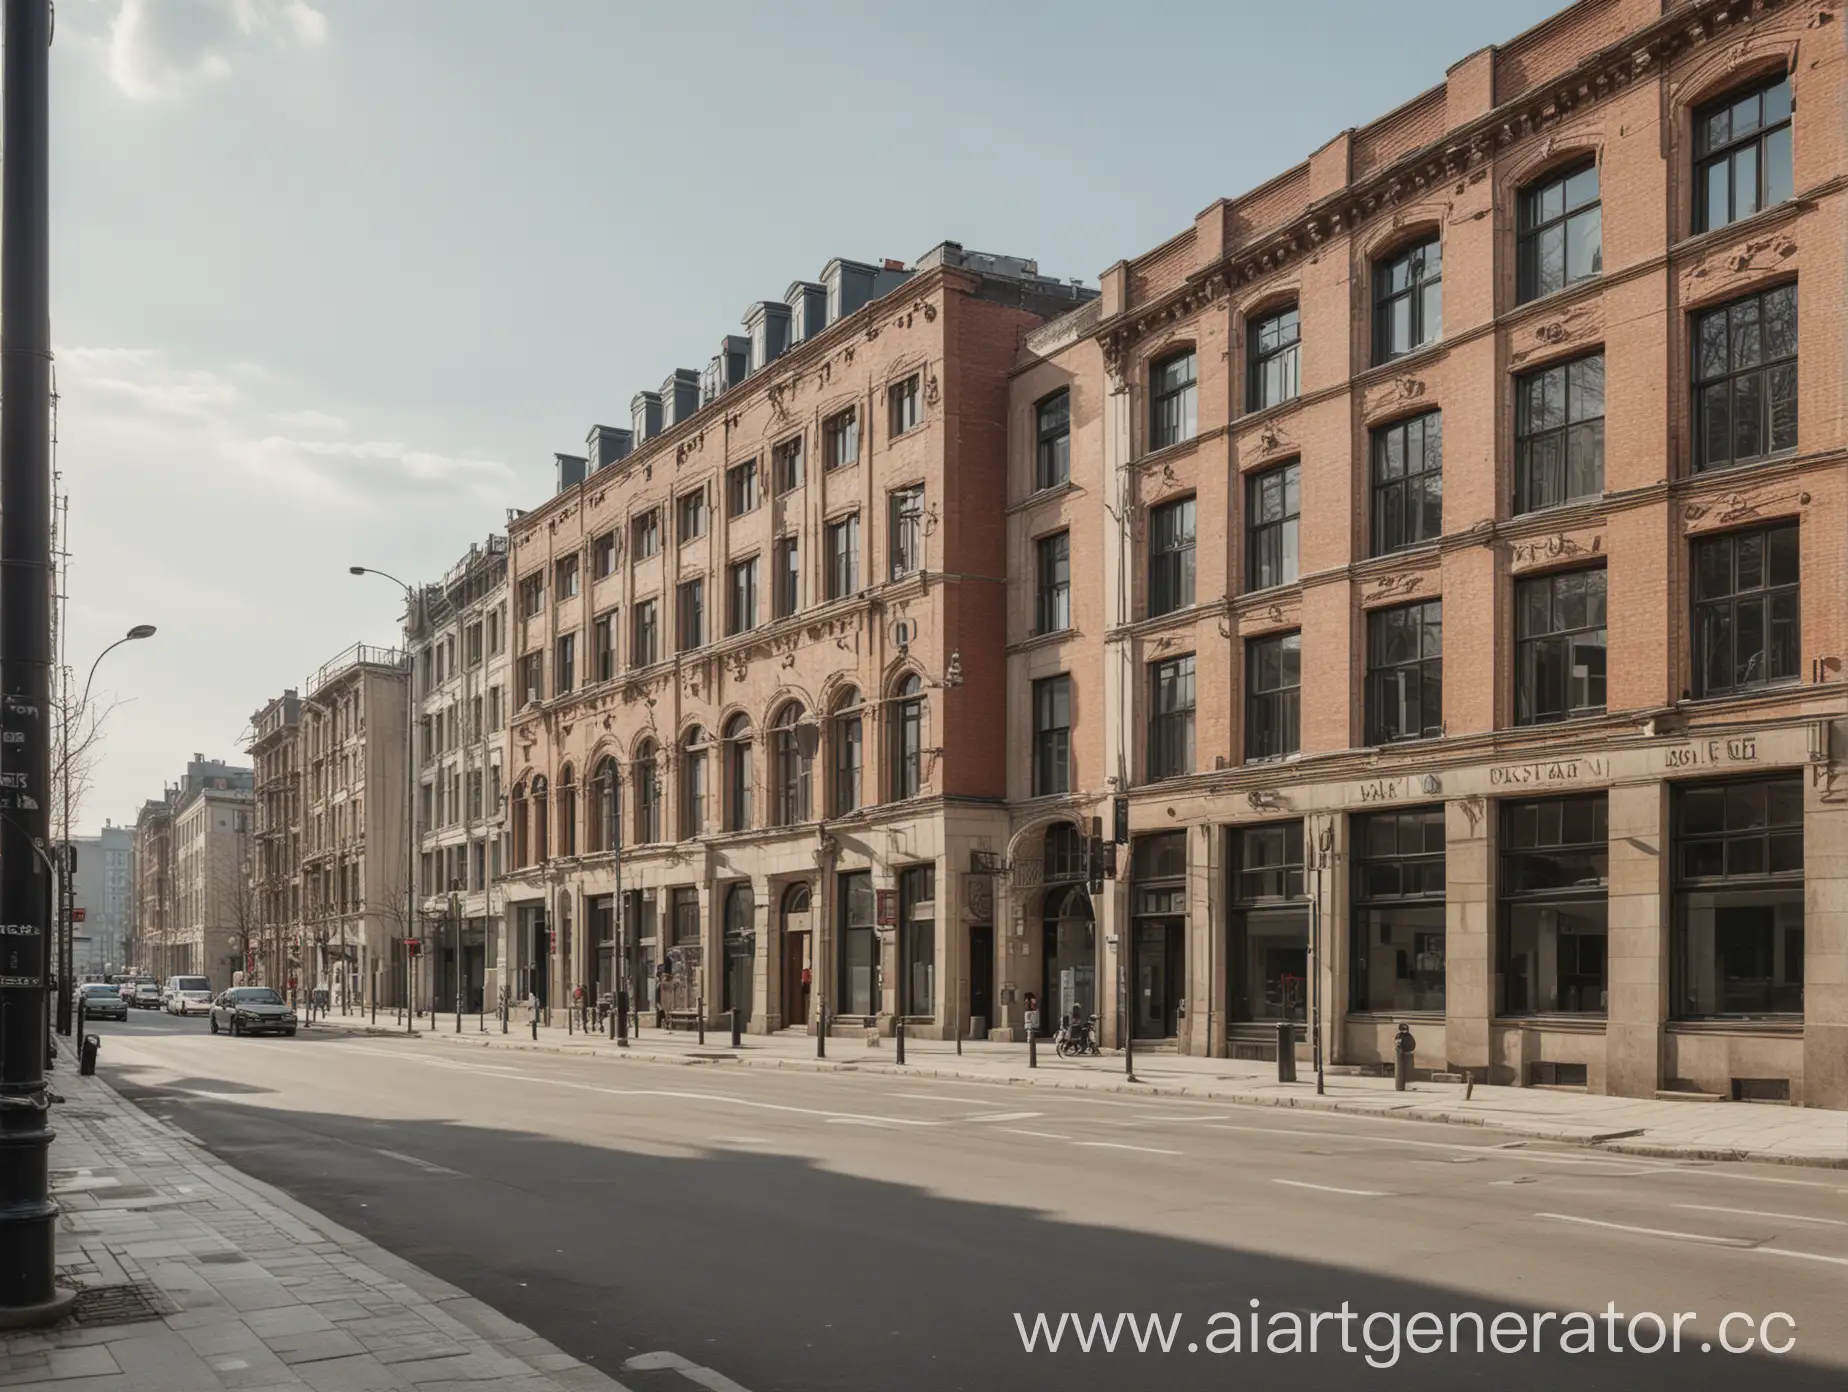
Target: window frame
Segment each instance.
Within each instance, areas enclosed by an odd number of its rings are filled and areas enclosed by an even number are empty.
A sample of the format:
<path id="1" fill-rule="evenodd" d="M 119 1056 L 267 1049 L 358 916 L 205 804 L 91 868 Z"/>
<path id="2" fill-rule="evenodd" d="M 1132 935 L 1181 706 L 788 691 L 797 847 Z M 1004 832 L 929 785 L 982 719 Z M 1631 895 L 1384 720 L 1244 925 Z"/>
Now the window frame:
<path id="1" fill-rule="evenodd" d="M 710 529 L 709 509 L 706 488 L 702 486 L 679 495 L 676 501 L 676 534 L 678 542 L 682 546 L 706 536 Z"/>
<path id="2" fill-rule="evenodd" d="M 592 627 L 593 641 L 592 647 L 596 673 L 595 681 L 602 682 L 612 680 L 619 669 L 617 623 L 618 611 L 612 608 L 595 616 Z"/>
<path id="3" fill-rule="evenodd" d="M 1532 179 L 1518 191 L 1516 219 L 1516 305 L 1523 305 L 1596 278 L 1602 275 L 1601 167 L 1595 153 L 1553 167 Z M 1598 228 L 1593 267 L 1574 277 L 1571 271 L 1574 227 L 1595 216 Z M 1540 281 L 1542 246 L 1549 232 L 1559 231 L 1560 280 L 1556 285 L 1544 285 Z M 1592 175 L 1592 197 L 1570 204 L 1572 182 L 1588 172 Z M 1546 196 L 1557 187 L 1559 194 L 1559 211 L 1549 213 L 1545 207 Z"/>
<path id="4" fill-rule="evenodd" d="M 1603 497 L 1605 460 L 1605 424 L 1608 395 L 1604 347 L 1594 351 L 1547 363 L 1515 377 L 1515 466 L 1513 512 L 1517 516 Z M 1573 449 L 1576 439 L 1595 439 L 1597 490 L 1573 493 Z M 1555 375 L 1560 402 L 1557 424 L 1534 424 L 1534 393 L 1540 393 L 1543 422 Z M 1597 414 L 1576 416 L 1580 398 L 1591 392 L 1586 380 L 1592 363 L 1598 363 Z M 1557 490 L 1540 488 L 1543 481 L 1536 473 L 1535 454 L 1551 452 L 1552 459 L 1541 464 L 1557 472 Z"/>
<path id="5" fill-rule="evenodd" d="M 1035 636 L 1070 631 L 1071 625 L 1070 530 L 1066 528 L 1035 539 Z"/>
<path id="6" fill-rule="evenodd" d="M 1373 366 L 1379 366 L 1406 357 L 1442 340 L 1443 237 L 1434 230 L 1395 245 L 1388 254 L 1376 256 L 1372 262 Z M 1407 305 L 1408 346 L 1394 351 L 1392 344 L 1393 319 L 1388 311 L 1403 300 Z M 1426 323 L 1429 317 L 1426 290 L 1436 288 L 1436 324 Z M 1407 267 L 1406 286 L 1396 289 L 1392 287 L 1393 273 L 1402 264 Z M 1436 274 L 1427 276 L 1429 251 L 1436 249 Z"/>
<path id="7" fill-rule="evenodd" d="M 632 564 L 658 556 L 661 551 L 661 522 L 660 509 L 657 505 L 631 519 L 631 554 Z"/>
<path id="8" fill-rule="evenodd" d="M 1188 653 L 1148 663 L 1149 714 L 1145 763 L 1149 783 L 1192 775 L 1195 755 L 1194 725 L 1197 708 L 1196 655 Z M 1172 704 L 1164 706 L 1167 692 L 1172 692 Z"/>
<path id="9" fill-rule="evenodd" d="M 1301 461 L 1298 457 L 1245 475 L 1246 587 L 1248 594 L 1295 583 L 1300 579 Z M 1264 519 L 1264 511 L 1270 504 L 1271 495 L 1280 495 L 1279 512 L 1275 518 Z M 1277 573 L 1267 578 L 1265 571 L 1273 565 Z"/>
<path id="10" fill-rule="evenodd" d="M 859 444 L 860 431 L 856 407 L 851 406 L 827 416 L 822 422 L 823 438 L 824 473 L 857 464 L 860 455 Z"/>
<path id="11" fill-rule="evenodd" d="M 1385 556 L 1437 542 L 1443 536 L 1443 436 L 1441 407 L 1378 424 L 1369 431 L 1369 536 L 1371 557 Z M 1390 442 L 1398 436 L 1403 471 L 1395 477 L 1384 477 L 1390 456 Z M 1429 523 L 1423 506 L 1431 500 L 1426 478 L 1435 478 L 1436 521 Z M 1418 426 L 1421 469 L 1411 470 L 1412 426 Z M 1398 499 L 1396 538 L 1390 527 L 1386 499 L 1396 495 Z M 1437 530 L 1426 532 L 1427 525 L 1434 525 Z"/>
<path id="12" fill-rule="evenodd" d="M 1275 762 L 1301 753 L 1301 629 L 1295 629 L 1253 637 L 1245 641 L 1244 763 Z M 1275 686 L 1259 686 L 1259 679 L 1268 651 L 1276 651 L 1276 669 L 1280 680 Z M 1273 740 L 1258 740 L 1259 731 L 1278 732 Z M 1294 656 L 1295 682 L 1287 681 Z"/>
<path id="13" fill-rule="evenodd" d="M 704 598 L 704 576 L 695 576 L 680 582 L 676 588 L 676 651 L 684 653 L 698 650 L 706 646 L 708 640 Z"/>
<path id="14" fill-rule="evenodd" d="M 662 660 L 657 597 L 651 596 L 637 601 L 631 608 L 630 667 L 646 667 Z"/>
<path id="15" fill-rule="evenodd" d="M 1246 381 L 1246 413 L 1264 410 L 1298 399 L 1301 393 L 1301 323 L 1299 302 L 1295 299 L 1276 304 L 1247 320 L 1246 333 L 1247 364 Z M 1279 365 L 1279 393 L 1273 398 L 1268 389 L 1272 365 Z"/>
<path id="16" fill-rule="evenodd" d="M 1515 578 L 1513 597 L 1514 619 L 1514 724 L 1524 728 L 1604 714 L 1608 698 L 1608 580 L 1605 566 L 1564 569 Z M 1594 704 L 1572 705 L 1572 671 L 1576 637 L 1596 633 L 1604 639 L 1597 651 L 1604 655 L 1604 668 L 1596 673 L 1587 670 L 1587 694 L 1594 688 L 1602 698 Z M 1538 656 L 1545 649 L 1560 649 L 1564 657 L 1554 655 L 1554 664 L 1567 672 L 1562 704 L 1556 709 L 1540 709 L 1538 687 L 1543 677 Z M 1587 622 L 1577 627 L 1559 627 L 1560 587 L 1579 577 L 1587 582 L 1584 599 Z M 1544 588 L 1548 591 L 1546 603 L 1552 627 L 1536 634 L 1524 631 L 1530 611 L 1528 597 Z M 1594 587 L 1599 623 L 1591 623 Z"/>
<path id="17" fill-rule="evenodd" d="M 887 390 L 889 438 L 897 438 L 916 429 L 922 424 L 921 373 L 915 371 L 904 378 L 889 385 Z"/>
<path id="18" fill-rule="evenodd" d="M 827 549 L 828 600 L 833 601 L 852 597 L 860 593 L 860 513 L 854 510 L 824 524 L 824 539 Z M 838 545 L 837 541 L 846 541 L 845 547 Z"/>
<path id="19" fill-rule="evenodd" d="M 553 690 L 556 695 L 564 695 L 576 690 L 576 631 L 568 631 L 557 635 L 554 642 L 554 653 Z"/>
<path id="20" fill-rule="evenodd" d="M 1147 617 L 1153 618 L 1185 610 L 1196 602 L 1197 568 L 1197 495 L 1189 494 L 1147 508 L 1148 548 L 1148 570 Z M 1160 537 L 1166 518 L 1184 519 L 1184 533 L 1177 524 L 1170 537 Z M 1164 542 L 1158 550 L 1158 539 Z"/>
<path id="21" fill-rule="evenodd" d="M 1793 517 L 1762 525 L 1693 537 L 1689 550 L 1689 593 L 1691 598 L 1690 641 L 1691 687 L 1696 698 L 1732 696 L 1796 684 L 1802 680 L 1802 527 Z M 1724 609 L 1727 613 L 1727 637 L 1731 671 L 1738 672 L 1739 612 L 1746 604 L 1760 608 L 1760 657 L 1768 670 L 1773 646 L 1775 602 L 1786 596 L 1792 600 L 1791 671 L 1717 686 L 1708 683 L 1709 656 L 1706 616 Z M 1701 586 L 1701 564 L 1704 551 L 1724 544 L 1728 548 L 1728 590 L 1724 594 L 1704 595 Z M 1760 569 L 1763 583 L 1743 591 L 1739 587 L 1739 542 L 1756 537 L 1761 544 Z M 1785 534 L 1792 535 L 1794 580 L 1772 583 L 1773 539 Z"/>
<path id="22" fill-rule="evenodd" d="M 1367 610 L 1365 710 L 1366 744 L 1369 748 L 1443 736 L 1443 714 L 1442 597 Z M 1414 732 L 1391 733 L 1383 723 L 1384 703 L 1389 678 L 1395 673 L 1416 671 L 1419 729 Z M 1381 636 L 1393 615 L 1410 615 L 1417 610 L 1417 653 L 1410 659 L 1383 662 L 1379 655 L 1384 644 Z M 1436 675 L 1437 707 L 1435 722 L 1431 721 L 1426 699 L 1432 676 Z M 1435 628 L 1436 657 L 1428 655 L 1426 637 Z M 1403 677 L 1398 680 L 1403 695 Z"/>
<path id="23" fill-rule="evenodd" d="M 772 548 L 772 620 L 791 617 L 800 611 L 801 583 L 800 540 L 795 535 L 775 538 Z"/>
<path id="24" fill-rule="evenodd" d="M 734 636 L 754 630 L 758 625 L 758 556 L 754 554 L 730 564 L 727 571 L 727 636 Z"/>
<path id="25" fill-rule="evenodd" d="M 727 508 L 729 517 L 736 518 L 756 511 L 763 499 L 756 457 L 732 465 L 727 471 Z"/>
<path id="26" fill-rule="evenodd" d="M 1795 96 L 1788 68 L 1774 76 L 1766 75 L 1732 88 L 1692 108 L 1692 134 L 1689 179 L 1691 195 L 1690 228 L 1693 235 L 1717 230 L 1789 201 L 1794 195 L 1794 126 Z M 1780 132 L 1788 131 L 1782 143 L 1787 164 L 1784 195 L 1774 199 L 1767 171 L 1766 148 Z M 1738 179 L 1735 159 L 1750 147 L 1753 153 L 1753 194 L 1756 205 L 1744 214 L 1737 210 Z M 1731 134 L 1731 109 L 1754 97 L 1759 104 L 1759 125 L 1743 136 Z M 1714 221 L 1709 171 L 1723 163 L 1729 172 L 1726 182 L 1727 217 Z M 1764 124 L 1765 97 L 1782 86 L 1787 94 L 1782 116 L 1769 125 Z M 1728 136 L 1717 146 L 1710 143 L 1710 121 L 1724 110 L 1728 115 Z"/>
<path id="27" fill-rule="evenodd" d="M 617 568 L 617 534 L 615 529 L 611 528 L 596 536 L 592 543 L 593 567 L 593 579 L 602 580 L 614 574 Z"/>
<path id="28" fill-rule="evenodd" d="M 888 579 L 895 581 L 924 571 L 923 554 L 925 512 L 923 483 L 915 483 L 888 490 Z"/>
<path id="29" fill-rule="evenodd" d="M 1148 370 L 1149 412 L 1148 420 L 1149 453 L 1184 443 L 1196 437 L 1198 428 L 1198 361 L 1195 347 L 1190 345 L 1150 360 Z M 1185 379 L 1167 380 L 1167 373 L 1183 363 L 1187 364 Z"/>
<path id="30" fill-rule="evenodd" d="M 1035 403 L 1035 461 L 1034 492 L 1040 492 L 1064 485 L 1070 480 L 1070 388 L 1061 388 L 1048 394 Z M 1055 407 L 1059 410 L 1056 417 L 1048 415 Z"/>
<path id="31" fill-rule="evenodd" d="M 1691 392 L 1692 466 L 1695 474 L 1756 465 L 1795 454 L 1800 449 L 1800 306 L 1797 280 L 1786 280 L 1695 311 L 1690 315 L 1689 334 Z M 1772 359 L 1763 355 L 1767 301 L 1786 294 L 1790 297 L 1790 351 Z M 1738 455 L 1740 384 L 1754 383 L 1758 424 L 1756 453 Z M 1708 397 L 1716 387 L 1725 389 L 1727 453 L 1723 459 L 1711 458 L 1708 450 L 1712 403 Z M 1709 325 L 1718 320 L 1726 343 L 1727 369 L 1715 375 L 1705 375 L 1703 344 Z M 1743 368 L 1732 365 L 1734 354 L 1744 327 L 1743 309 L 1752 307 L 1753 330 L 1761 346 L 1759 360 Z M 1776 443 L 1777 379 L 1788 368 L 1788 383 L 1784 393 L 1789 413 L 1788 444 Z M 1734 322 L 1734 312 L 1741 312 L 1739 324 Z"/>
<path id="32" fill-rule="evenodd" d="M 1039 797 L 1069 794 L 1073 785 L 1071 766 L 1072 759 L 1071 724 L 1073 694 L 1070 675 L 1062 673 L 1033 680 L 1030 693 L 1032 729 L 1030 783 L 1032 796 Z"/>
<path id="33" fill-rule="evenodd" d="M 803 487 L 805 470 L 804 435 L 800 433 L 776 443 L 772 450 L 772 487 L 775 496 L 780 497 Z"/>
<path id="34" fill-rule="evenodd" d="M 923 787 L 925 697 L 921 680 L 914 672 L 902 678 L 895 688 L 892 708 L 892 756 L 890 783 L 892 801 L 897 802 L 921 796 Z"/>
<path id="35" fill-rule="evenodd" d="M 1599 1019 L 1609 1014 L 1606 1005 L 1591 1009 L 1511 1008 L 1509 991 L 1514 979 L 1515 917 L 1521 910 L 1557 906 L 1567 911 L 1596 904 L 1604 911 L 1602 991 L 1609 995 L 1609 869 L 1608 790 L 1601 789 L 1567 795 L 1505 799 L 1498 804 L 1496 907 L 1496 994 L 1494 1009 L 1496 1018 L 1524 1018 L 1559 1015 Z M 1589 820 L 1590 840 L 1570 840 L 1571 822 Z M 1567 878 L 1574 867 L 1601 873 Z M 1564 880 L 1560 884 L 1534 883 L 1548 878 Z M 1525 835 L 1522 824 L 1531 822 L 1532 837 Z M 1557 824 L 1557 836 L 1549 839 L 1550 824 Z M 1572 807 L 1580 809 L 1577 816 L 1568 816 Z"/>

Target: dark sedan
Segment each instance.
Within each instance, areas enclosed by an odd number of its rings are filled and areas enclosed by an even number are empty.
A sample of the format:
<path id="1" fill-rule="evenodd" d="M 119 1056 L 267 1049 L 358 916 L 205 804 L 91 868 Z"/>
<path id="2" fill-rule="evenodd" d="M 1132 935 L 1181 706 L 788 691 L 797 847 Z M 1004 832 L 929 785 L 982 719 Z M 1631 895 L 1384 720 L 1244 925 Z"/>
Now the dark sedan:
<path id="1" fill-rule="evenodd" d="M 120 994 L 117 984 L 85 983 L 79 987 L 79 1003 L 84 1017 L 89 1020 L 108 1019 L 127 1020 L 127 1004 Z"/>
<path id="2" fill-rule="evenodd" d="M 294 1036 L 297 1030 L 297 1016 L 277 992 L 267 987 L 234 987 L 220 995 L 210 1006 L 209 1028 L 212 1035 L 224 1032 L 234 1035 L 273 1033 Z"/>

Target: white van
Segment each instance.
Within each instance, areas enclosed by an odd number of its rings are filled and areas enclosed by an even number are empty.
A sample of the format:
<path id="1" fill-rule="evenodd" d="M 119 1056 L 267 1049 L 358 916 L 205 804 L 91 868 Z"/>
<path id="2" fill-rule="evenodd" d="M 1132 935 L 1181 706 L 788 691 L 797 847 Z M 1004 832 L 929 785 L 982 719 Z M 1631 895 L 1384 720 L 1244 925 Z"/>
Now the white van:
<path id="1" fill-rule="evenodd" d="M 208 978 L 201 976 L 188 975 L 169 977 L 163 992 L 163 1004 L 167 1013 L 183 1016 L 194 1012 L 209 1013 L 211 1007 L 212 995 Z"/>

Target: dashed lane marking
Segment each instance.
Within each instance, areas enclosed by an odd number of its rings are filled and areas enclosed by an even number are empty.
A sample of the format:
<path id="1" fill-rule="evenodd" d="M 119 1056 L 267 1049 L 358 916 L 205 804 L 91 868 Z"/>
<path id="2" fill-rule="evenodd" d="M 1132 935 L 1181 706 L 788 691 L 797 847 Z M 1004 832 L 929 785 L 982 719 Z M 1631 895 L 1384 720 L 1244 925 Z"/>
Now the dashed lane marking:
<path id="1" fill-rule="evenodd" d="M 1000 1131 L 1032 1138 L 1062 1141 L 1069 1141 L 1071 1137 L 1057 1133 L 1050 1133 L 1011 1127 L 999 1127 Z"/>
<path id="2" fill-rule="evenodd" d="M 1761 1217 L 1772 1219 L 1833 1226 L 1848 1227 L 1848 1220 L 1793 1214 L 1708 1205 L 1678 1203 L 1670 1206 L 1677 1209 L 1727 1214 L 1731 1215 Z"/>
<path id="3" fill-rule="evenodd" d="M 386 1148 L 371 1147 L 377 1154 L 415 1167 L 430 1173 L 459 1177 L 465 1177 L 462 1172 L 421 1158 Z"/>
<path id="4" fill-rule="evenodd" d="M 1371 1191 L 1337 1187 L 1287 1179 L 1275 1178 L 1273 1183 L 1290 1187 L 1360 1197 L 1390 1197 L 1385 1191 Z"/>
<path id="5" fill-rule="evenodd" d="M 1542 1212 L 1533 1215 L 1540 1219 L 1682 1241 L 1743 1249 L 1755 1247 L 1757 1240 L 1659 1229 L 1618 1223 L 1559 1213 Z"/>
<path id="6" fill-rule="evenodd" d="M 1073 1143 L 1084 1147 L 1109 1149 L 1170 1156 L 1182 1156 L 1184 1152 L 1176 1150 L 1108 1142 L 1094 1141 L 1081 1141 Z"/>
<path id="7" fill-rule="evenodd" d="M 993 1112 L 972 1114 L 959 1119 L 969 1122 L 990 1122 L 1021 1121 L 1040 1118 L 1045 1113 L 1034 1111 L 1021 1111 L 1017 1112 Z"/>

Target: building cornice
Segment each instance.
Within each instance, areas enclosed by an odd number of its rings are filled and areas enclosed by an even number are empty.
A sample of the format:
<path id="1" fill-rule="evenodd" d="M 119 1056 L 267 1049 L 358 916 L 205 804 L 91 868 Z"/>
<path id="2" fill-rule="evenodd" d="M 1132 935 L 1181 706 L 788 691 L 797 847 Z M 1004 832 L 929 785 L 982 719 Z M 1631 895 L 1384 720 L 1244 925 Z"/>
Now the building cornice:
<path id="1" fill-rule="evenodd" d="M 1732 35 L 1787 7 L 1791 0 L 1694 0 L 1584 59 L 1567 74 L 1536 87 L 1317 203 L 1283 226 L 1197 270 L 1173 290 L 1100 321 L 1092 331 L 1112 368 L 1145 336 L 1227 298 L 1234 290 L 1311 256 L 1330 239 L 1348 235 L 1381 216 L 1452 181 L 1476 175 L 1502 150 L 1558 125 L 1581 107 L 1595 104 L 1639 81 L 1653 79 L 1687 50 Z"/>

